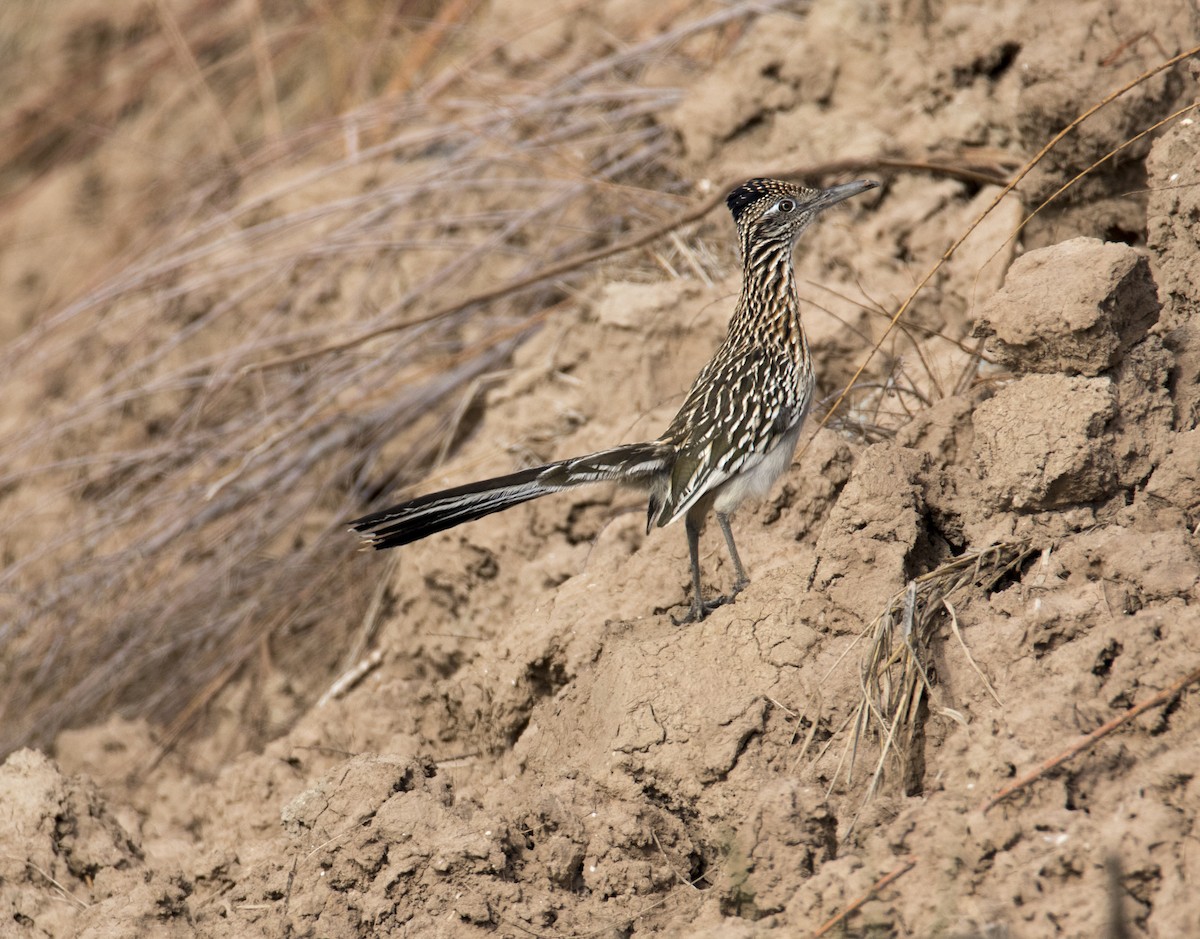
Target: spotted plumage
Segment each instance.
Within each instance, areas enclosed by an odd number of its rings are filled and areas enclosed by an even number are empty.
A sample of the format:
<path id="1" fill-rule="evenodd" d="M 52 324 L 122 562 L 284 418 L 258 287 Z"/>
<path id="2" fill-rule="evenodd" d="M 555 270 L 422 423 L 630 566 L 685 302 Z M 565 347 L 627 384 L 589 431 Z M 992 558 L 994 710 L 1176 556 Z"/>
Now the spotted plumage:
<path id="1" fill-rule="evenodd" d="M 696 379 L 674 420 L 660 438 L 554 463 L 424 496 L 350 522 L 377 549 L 397 546 L 552 492 L 605 480 L 649 489 L 648 529 L 684 518 L 691 564 L 693 599 L 686 621 L 701 619 L 719 600 L 707 603 L 702 598 L 698 546 L 700 531 L 709 512 L 716 514 L 735 568 L 734 595 L 748 583 L 730 528 L 730 516 L 746 498 L 763 496 L 790 464 L 814 388 L 813 368 L 801 321 L 792 256 L 796 239 L 824 209 L 878 185 L 866 180 L 818 191 L 773 179 L 752 179 L 729 194 L 726 201 L 737 228 L 743 263 L 743 287 L 724 341 Z"/>

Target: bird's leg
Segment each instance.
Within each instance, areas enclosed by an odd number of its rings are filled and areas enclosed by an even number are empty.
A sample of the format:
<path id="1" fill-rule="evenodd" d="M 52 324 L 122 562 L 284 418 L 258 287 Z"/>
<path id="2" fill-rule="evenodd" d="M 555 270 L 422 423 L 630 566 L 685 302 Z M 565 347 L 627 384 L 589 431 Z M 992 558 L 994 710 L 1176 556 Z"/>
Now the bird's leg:
<path id="1" fill-rule="evenodd" d="M 731 597 L 721 597 L 708 601 L 703 600 L 699 554 L 699 539 L 703 525 L 704 512 L 693 509 L 685 517 L 685 530 L 687 535 L 692 574 L 693 594 L 692 604 L 687 614 L 680 618 L 673 618 L 674 624 L 679 625 L 701 621 L 713 610 L 730 601 Z M 740 560 L 737 567 L 741 571 Z"/>
<path id="2" fill-rule="evenodd" d="M 685 518 L 685 528 L 690 556 L 693 590 L 693 598 L 690 612 L 681 618 L 673 618 L 675 625 L 681 625 L 702 620 L 708 611 L 704 607 L 702 596 L 701 576 L 699 560 L 699 544 L 700 526 L 693 513 L 689 511 Z"/>
<path id="3" fill-rule="evenodd" d="M 730 521 L 730 514 L 718 511 L 714 513 L 722 530 L 732 560 L 735 568 L 736 578 L 730 599 L 737 596 L 750 582 L 740 558 L 735 543 Z"/>

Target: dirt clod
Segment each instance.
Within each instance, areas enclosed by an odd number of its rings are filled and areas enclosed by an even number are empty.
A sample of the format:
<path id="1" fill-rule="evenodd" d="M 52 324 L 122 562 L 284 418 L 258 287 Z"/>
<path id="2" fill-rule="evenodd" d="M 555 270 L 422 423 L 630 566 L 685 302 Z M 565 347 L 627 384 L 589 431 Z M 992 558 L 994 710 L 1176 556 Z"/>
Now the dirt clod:
<path id="1" fill-rule="evenodd" d="M 1129 247 L 1084 237 L 1029 252 L 1011 266 L 1002 289 L 982 307 L 976 333 L 990 339 L 989 346 L 999 362 L 1018 372 L 1057 372 L 1095 376 L 1111 368 L 1132 345 L 1140 341 L 1159 316 L 1157 291 L 1146 257 Z"/>

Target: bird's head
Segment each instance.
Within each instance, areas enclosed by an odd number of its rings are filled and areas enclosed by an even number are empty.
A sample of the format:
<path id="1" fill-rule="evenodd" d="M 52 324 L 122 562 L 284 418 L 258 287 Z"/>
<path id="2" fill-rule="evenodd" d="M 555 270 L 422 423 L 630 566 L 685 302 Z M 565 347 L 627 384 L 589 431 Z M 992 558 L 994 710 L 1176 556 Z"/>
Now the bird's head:
<path id="1" fill-rule="evenodd" d="M 860 180 L 820 190 L 774 179 L 756 178 L 748 181 L 732 191 L 726 201 L 745 246 L 766 242 L 786 242 L 790 244 L 811 224 L 822 211 L 853 196 L 877 187 L 879 183 L 868 180 Z"/>

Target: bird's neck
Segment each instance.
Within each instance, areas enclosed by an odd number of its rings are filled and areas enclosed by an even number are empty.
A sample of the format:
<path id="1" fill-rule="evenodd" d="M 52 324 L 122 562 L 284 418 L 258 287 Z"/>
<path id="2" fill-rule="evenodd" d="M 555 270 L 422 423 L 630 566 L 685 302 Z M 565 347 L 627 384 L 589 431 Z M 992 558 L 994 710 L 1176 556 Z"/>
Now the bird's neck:
<path id="1" fill-rule="evenodd" d="M 743 245 L 743 281 L 742 290 L 729 331 L 729 340 L 784 348 L 796 359 L 803 357 L 808 350 L 803 330 L 793 260 L 793 245 L 787 242 L 753 246 Z"/>

